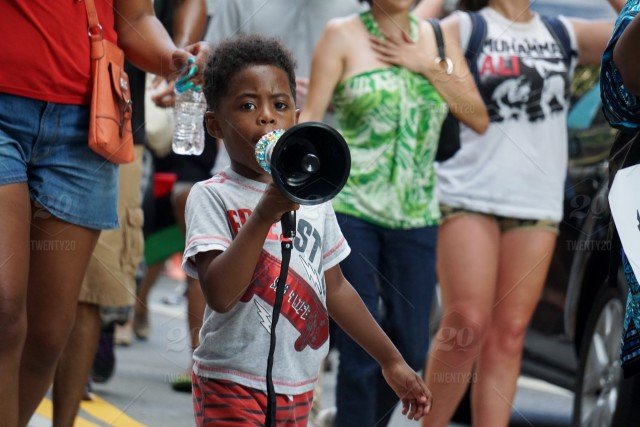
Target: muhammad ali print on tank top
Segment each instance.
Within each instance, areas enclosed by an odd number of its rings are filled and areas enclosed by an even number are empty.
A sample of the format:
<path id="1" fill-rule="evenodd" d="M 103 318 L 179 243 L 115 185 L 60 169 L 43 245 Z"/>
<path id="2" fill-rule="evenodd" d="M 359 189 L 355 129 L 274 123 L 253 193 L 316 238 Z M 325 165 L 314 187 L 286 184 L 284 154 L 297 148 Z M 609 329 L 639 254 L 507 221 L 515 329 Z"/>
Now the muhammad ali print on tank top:
<path id="1" fill-rule="evenodd" d="M 481 91 L 492 121 L 501 121 L 517 119 L 524 115 L 531 121 L 541 120 L 552 114 L 562 112 L 568 106 L 569 94 L 569 64 L 566 59 L 565 49 L 555 41 L 542 41 L 534 37 L 508 40 L 487 37 L 484 41 L 478 60 L 478 77 L 481 82 Z"/>
<path id="2" fill-rule="evenodd" d="M 454 207 L 514 218 L 561 221 L 563 212 L 562 205 L 568 158 L 568 142 L 566 118 L 569 107 L 569 88 L 576 62 L 577 45 L 571 23 L 563 17 L 547 19 L 535 14 L 527 22 L 512 22 L 493 9 L 487 7 L 476 13 L 458 12 L 461 44 L 471 71 L 488 110 L 491 122 L 487 131 L 480 135 L 461 124 L 461 148 L 453 157 L 437 166 L 438 197 L 442 203 Z"/>

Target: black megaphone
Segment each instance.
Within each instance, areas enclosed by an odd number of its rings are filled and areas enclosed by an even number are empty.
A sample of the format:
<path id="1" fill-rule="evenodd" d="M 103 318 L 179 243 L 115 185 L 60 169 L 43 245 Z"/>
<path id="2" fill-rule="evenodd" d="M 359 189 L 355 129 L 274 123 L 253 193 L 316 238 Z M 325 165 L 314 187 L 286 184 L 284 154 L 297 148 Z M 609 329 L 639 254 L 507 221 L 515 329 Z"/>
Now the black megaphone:
<path id="1" fill-rule="evenodd" d="M 255 157 L 261 167 L 271 175 L 274 183 L 285 196 L 292 201 L 304 205 L 316 205 L 330 200 L 338 194 L 346 183 L 350 172 L 351 158 L 347 145 L 343 137 L 334 128 L 319 122 L 306 122 L 294 126 L 286 131 L 276 130 L 265 135 L 257 142 L 255 149 Z M 276 283 L 276 295 L 272 314 L 271 339 L 267 363 L 267 410 L 265 425 L 269 427 L 275 426 L 275 411 L 276 405 L 272 374 L 276 337 L 276 326 L 279 317 L 292 247 L 292 240 L 295 236 L 296 218 L 295 211 L 282 215 L 282 253 L 281 270 Z"/>
<path id="2" fill-rule="evenodd" d="M 345 184 L 350 173 L 351 159 L 348 147 L 344 139 L 337 130 L 321 122 L 306 122 L 294 126 L 286 131 L 278 130 L 268 133 L 260 139 L 255 148 L 256 158 L 263 169 L 270 173 L 275 184 L 287 198 L 294 202 L 304 205 L 316 205 L 330 200 L 338 194 Z"/>

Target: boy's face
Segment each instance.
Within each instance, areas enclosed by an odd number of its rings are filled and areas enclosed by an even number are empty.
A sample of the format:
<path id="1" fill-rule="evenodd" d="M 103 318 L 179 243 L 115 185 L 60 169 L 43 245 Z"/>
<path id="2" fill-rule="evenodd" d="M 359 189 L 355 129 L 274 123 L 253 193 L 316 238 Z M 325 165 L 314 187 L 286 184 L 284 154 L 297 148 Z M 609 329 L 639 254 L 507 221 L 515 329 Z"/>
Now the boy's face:
<path id="1" fill-rule="evenodd" d="M 289 84 L 288 75 L 284 70 L 272 65 L 251 65 L 238 72 L 230 81 L 227 95 L 223 98 L 215 112 L 207 112 L 207 128 L 215 136 L 224 140 L 231 162 L 232 169 L 249 178 L 267 181 L 271 178 L 258 164 L 255 158 L 255 145 L 264 134 L 277 129 L 287 129 L 297 123 L 299 112 L 295 108 L 295 104 Z"/>

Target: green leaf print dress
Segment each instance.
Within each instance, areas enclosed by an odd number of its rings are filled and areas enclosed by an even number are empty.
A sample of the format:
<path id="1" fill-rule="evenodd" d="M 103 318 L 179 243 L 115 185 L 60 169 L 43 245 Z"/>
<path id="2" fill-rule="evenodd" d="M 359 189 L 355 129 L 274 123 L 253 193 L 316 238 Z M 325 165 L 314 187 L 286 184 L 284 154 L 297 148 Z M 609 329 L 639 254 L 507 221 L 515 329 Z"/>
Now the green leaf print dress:
<path id="1" fill-rule="evenodd" d="M 433 164 L 442 123 L 447 113 L 446 104 L 428 80 L 421 75 L 400 67 L 392 66 L 385 68 L 377 68 L 349 77 L 337 86 L 333 96 L 333 103 L 336 113 L 337 127 L 345 138 L 351 151 L 352 165 L 350 176 L 345 187 L 334 201 L 334 208 L 336 212 L 354 216 L 379 226 L 394 229 L 408 229 L 436 225 L 441 218 L 435 193 L 436 178 Z M 364 12 L 359 16 L 369 32 L 378 38 L 382 36 L 370 12 Z M 417 19 L 411 14 L 410 35 L 413 41 L 418 38 L 419 25 Z"/>

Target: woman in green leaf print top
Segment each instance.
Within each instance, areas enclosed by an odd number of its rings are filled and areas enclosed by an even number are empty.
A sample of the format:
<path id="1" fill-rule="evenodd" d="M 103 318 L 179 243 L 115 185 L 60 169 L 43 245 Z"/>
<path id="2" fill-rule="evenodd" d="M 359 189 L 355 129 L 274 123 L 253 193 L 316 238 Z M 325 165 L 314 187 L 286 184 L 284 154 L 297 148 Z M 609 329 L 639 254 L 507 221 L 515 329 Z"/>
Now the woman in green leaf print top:
<path id="1" fill-rule="evenodd" d="M 360 294 L 369 309 L 385 329 L 409 364 L 418 369 L 423 368 L 428 346 L 429 309 L 435 282 L 435 252 L 437 228 L 440 217 L 435 191 L 434 158 L 442 124 L 447 112 L 447 104 L 455 116 L 477 132 L 483 132 L 488 124 L 488 115 L 458 46 L 446 46 L 447 53 L 454 65 L 453 75 L 448 75 L 436 61 L 437 47 L 434 31 L 427 22 L 418 20 L 408 11 L 414 0 L 374 0 L 368 12 L 330 21 L 314 52 L 309 90 L 300 121 L 321 120 L 330 102 L 334 107 L 338 128 L 348 142 L 352 157 L 351 173 L 347 184 L 334 203 L 342 230 L 352 249 L 351 254 L 341 265 L 345 275 Z M 337 426 L 386 425 L 396 399 L 384 384 L 374 361 L 343 333 L 337 330 L 336 341 L 340 354 L 337 390 Z M 377 42 L 382 38 L 394 44 L 403 44 L 402 56 Z M 446 44 L 448 29 L 443 27 Z"/>

